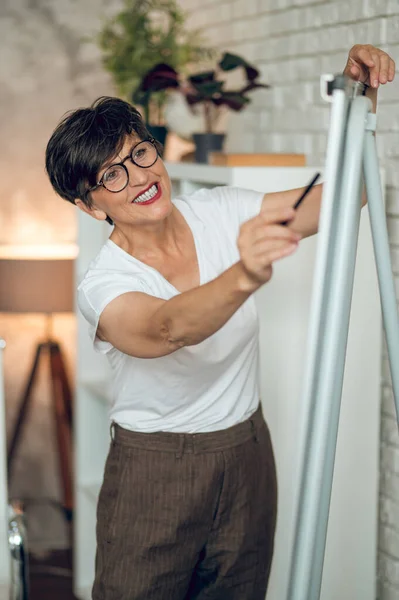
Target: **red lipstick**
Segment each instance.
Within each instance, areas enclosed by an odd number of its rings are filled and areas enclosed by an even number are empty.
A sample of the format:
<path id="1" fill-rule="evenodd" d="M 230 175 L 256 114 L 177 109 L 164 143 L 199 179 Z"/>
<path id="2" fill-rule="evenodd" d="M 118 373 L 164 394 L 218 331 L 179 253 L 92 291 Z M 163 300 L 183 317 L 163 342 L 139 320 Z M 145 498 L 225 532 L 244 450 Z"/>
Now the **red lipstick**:
<path id="1" fill-rule="evenodd" d="M 161 197 L 162 193 L 161 187 L 159 183 L 155 183 L 148 187 L 145 191 L 140 193 L 135 197 L 137 198 L 153 187 L 153 185 L 156 185 L 157 189 L 157 191 L 154 196 L 150 199 L 146 201 L 136 202 L 134 199 L 133 202 L 139 205 L 148 205 L 153 203 L 159 199 Z"/>

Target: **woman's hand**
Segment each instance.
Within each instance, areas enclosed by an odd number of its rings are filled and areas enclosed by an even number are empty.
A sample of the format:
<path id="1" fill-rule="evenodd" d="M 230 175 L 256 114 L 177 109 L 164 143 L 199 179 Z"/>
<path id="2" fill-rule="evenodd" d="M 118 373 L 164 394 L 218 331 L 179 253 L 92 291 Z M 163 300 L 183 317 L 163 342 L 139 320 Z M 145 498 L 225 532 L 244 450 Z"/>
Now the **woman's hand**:
<path id="1" fill-rule="evenodd" d="M 388 82 L 392 82 L 395 76 L 395 62 L 387 53 L 371 45 L 367 44 L 363 45 L 357 44 L 350 49 L 347 62 L 343 73 L 355 80 L 366 84 L 373 88 L 377 89 L 380 84 L 385 84 Z"/>
<path id="2" fill-rule="evenodd" d="M 245 278 L 245 286 L 254 290 L 271 279 L 272 273 L 272 265 L 276 261 L 295 252 L 302 236 L 285 226 L 281 225 L 282 222 L 292 220 L 295 216 L 295 209 L 285 207 L 276 209 L 263 209 L 259 215 L 242 224 L 237 243 Z"/>

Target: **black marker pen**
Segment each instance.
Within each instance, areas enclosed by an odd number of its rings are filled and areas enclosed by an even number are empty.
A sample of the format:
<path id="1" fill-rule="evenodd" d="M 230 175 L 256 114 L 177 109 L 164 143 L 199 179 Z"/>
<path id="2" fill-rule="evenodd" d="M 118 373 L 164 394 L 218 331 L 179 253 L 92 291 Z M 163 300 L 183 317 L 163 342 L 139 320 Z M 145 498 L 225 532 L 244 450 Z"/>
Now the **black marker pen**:
<path id="1" fill-rule="evenodd" d="M 304 199 L 308 194 L 313 187 L 320 176 L 320 175 L 319 171 L 313 178 L 299 198 L 293 208 L 296 210 L 300 205 Z M 286 226 L 291 221 L 283 221 L 285 222 L 281 222 L 281 225 Z"/>

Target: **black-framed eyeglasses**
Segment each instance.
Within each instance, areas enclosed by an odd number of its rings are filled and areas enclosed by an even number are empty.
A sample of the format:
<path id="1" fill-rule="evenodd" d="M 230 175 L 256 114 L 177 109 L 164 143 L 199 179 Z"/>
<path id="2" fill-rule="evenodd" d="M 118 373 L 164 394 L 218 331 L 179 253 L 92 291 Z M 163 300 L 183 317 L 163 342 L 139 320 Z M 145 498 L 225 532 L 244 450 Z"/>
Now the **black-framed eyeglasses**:
<path id="1" fill-rule="evenodd" d="M 106 170 L 99 181 L 92 187 L 86 191 L 91 192 L 101 186 L 113 193 L 119 192 L 126 188 L 129 182 L 129 173 L 127 168 L 124 163 L 129 159 L 137 166 L 141 168 L 149 168 L 157 161 L 159 154 L 155 144 L 155 138 L 151 138 L 140 142 L 134 146 L 129 154 L 121 162 L 110 165 Z"/>

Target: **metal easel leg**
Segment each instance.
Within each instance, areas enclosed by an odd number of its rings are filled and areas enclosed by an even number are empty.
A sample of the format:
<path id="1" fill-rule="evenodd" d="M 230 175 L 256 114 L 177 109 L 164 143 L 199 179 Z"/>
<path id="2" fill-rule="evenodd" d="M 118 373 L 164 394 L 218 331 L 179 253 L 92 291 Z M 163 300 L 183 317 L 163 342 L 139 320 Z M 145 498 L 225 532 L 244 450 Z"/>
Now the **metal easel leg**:
<path id="1" fill-rule="evenodd" d="M 383 200 L 375 138 L 373 134 L 373 127 L 369 127 L 366 133 L 364 153 L 364 169 L 366 186 L 369 197 L 369 211 L 375 258 L 379 283 L 380 295 L 384 326 L 388 350 L 396 410 L 397 421 L 399 425 L 399 322 L 394 283 L 393 279 L 385 212 Z"/>
<path id="2" fill-rule="evenodd" d="M 360 215 L 360 196 L 361 170 L 366 117 L 370 107 L 370 100 L 362 97 L 355 98 L 350 105 L 344 149 L 342 153 L 342 133 L 346 128 L 346 113 L 336 107 L 344 105 L 345 91 L 336 89 L 334 103 L 337 122 L 340 118 L 342 123 L 334 123 L 332 118 L 330 141 L 327 156 L 326 179 L 332 175 L 332 180 L 327 179 L 320 225 L 319 258 L 316 268 L 314 294 L 312 309 L 313 321 L 310 328 L 309 343 L 309 360 L 304 389 L 304 404 L 307 411 L 307 424 L 306 441 L 303 453 L 301 492 L 298 509 L 297 525 L 288 596 L 288 600 L 318 600 L 320 592 L 336 444 L 349 322 Z"/>
<path id="3" fill-rule="evenodd" d="M 340 195 L 340 174 L 342 170 L 342 157 L 344 144 L 346 123 L 349 102 L 344 90 L 335 90 L 331 112 L 331 117 L 327 151 L 322 209 L 320 217 L 320 226 L 314 278 L 319 284 L 313 285 L 312 300 L 312 317 L 309 328 L 306 368 L 304 376 L 304 386 L 302 402 L 306 421 L 303 428 L 307 433 L 305 439 L 306 446 L 302 449 L 300 500 L 297 512 L 296 535 L 291 562 L 291 578 L 287 599 L 295 599 L 294 593 L 309 588 L 311 576 L 310 568 L 314 553 L 313 536 L 308 534 L 309 526 L 315 530 L 317 518 L 312 523 L 308 520 L 314 512 L 313 506 L 309 510 L 308 505 L 318 504 L 318 498 L 305 498 L 305 492 L 308 486 L 307 480 L 310 474 L 304 472 L 310 447 L 309 430 L 314 427 L 313 419 L 315 415 L 316 397 L 316 390 L 318 386 L 319 364 L 326 320 L 325 309 L 328 296 L 328 278 L 334 253 L 332 245 L 337 234 L 337 221 L 332 218 L 337 211 Z"/>

